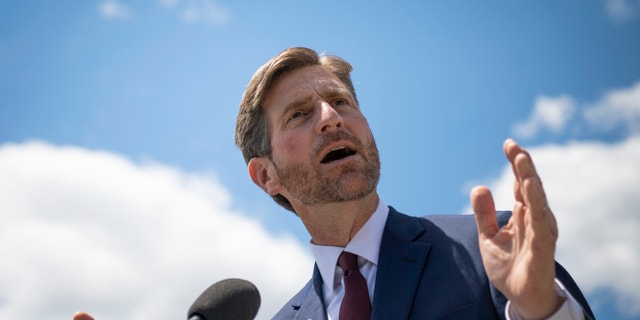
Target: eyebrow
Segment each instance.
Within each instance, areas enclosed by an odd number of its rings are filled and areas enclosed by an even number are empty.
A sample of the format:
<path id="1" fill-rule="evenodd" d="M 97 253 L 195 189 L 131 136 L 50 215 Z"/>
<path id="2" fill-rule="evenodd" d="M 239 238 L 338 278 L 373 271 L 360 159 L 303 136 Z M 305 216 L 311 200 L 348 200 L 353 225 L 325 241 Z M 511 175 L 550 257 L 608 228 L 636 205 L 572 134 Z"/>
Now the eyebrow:
<path id="1" fill-rule="evenodd" d="M 340 96 L 345 96 L 351 99 L 355 99 L 354 98 L 351 92 L 346 88 L 342 86 L 332 86 L 328 88 L 327 88 L 321 92 L 322 95 L 333 98 L 333 97 Z"/>
<path id="2" fill-rule="evenodd" d="M 313 100 L 313 94 L 306 94 L 303 96 L 297 97 L 297 98 L 287 103 L 280 113 L 279 118 L 280 116 L 280 119 L 284 118 L 287 113 L 291 110 L 299 107 Z"/>

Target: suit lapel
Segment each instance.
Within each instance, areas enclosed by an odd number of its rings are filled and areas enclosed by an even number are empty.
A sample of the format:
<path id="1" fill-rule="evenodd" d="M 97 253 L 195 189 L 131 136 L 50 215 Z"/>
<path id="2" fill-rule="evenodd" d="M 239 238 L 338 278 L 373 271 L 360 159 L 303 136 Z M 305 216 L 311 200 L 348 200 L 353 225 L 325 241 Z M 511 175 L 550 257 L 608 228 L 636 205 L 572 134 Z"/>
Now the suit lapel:
<path id="1" fill-rule="evenodd" d="M 425 232 L 424 228 L 415 217 L 410 217 L 399 213 L 391 207 L 384 231 L 379 256 L 372 310 L 372 319 L 408 319 L 416 290 L 426 262 L 431 246 L 427 243 L 416 241 Z M 397 278 L 402 278 L 401 282 Z"/>
<path id="2" fill-rule="evenodd" d="M 292 306 L 294 310 L 297 309 L 298 311 L 296 314 L 294 319 L 298 320 L 319 319 L 327 319 L 322 294 L 322 284 L 323 286 L 321 275 L 316 265 L 314 271 L 310 285 L 306 288 L 297 303 L 294 302 Z"/>

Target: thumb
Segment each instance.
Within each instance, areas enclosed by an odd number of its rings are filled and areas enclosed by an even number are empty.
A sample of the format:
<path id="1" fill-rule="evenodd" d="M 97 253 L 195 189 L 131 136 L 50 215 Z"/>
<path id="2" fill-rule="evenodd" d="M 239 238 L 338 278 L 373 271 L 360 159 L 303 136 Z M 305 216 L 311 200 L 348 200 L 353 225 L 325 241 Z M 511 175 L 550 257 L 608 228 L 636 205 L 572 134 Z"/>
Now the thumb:
<path id="1" fill-rule="evenodd" d="M 470 196 L 471 204 L 475 215 L 479 236 L 482 238 L 491 238 L 499 231 L 496 215 L 495 206 L 491 192 L 486 186 L 477 186 L 471 191 Z"/>

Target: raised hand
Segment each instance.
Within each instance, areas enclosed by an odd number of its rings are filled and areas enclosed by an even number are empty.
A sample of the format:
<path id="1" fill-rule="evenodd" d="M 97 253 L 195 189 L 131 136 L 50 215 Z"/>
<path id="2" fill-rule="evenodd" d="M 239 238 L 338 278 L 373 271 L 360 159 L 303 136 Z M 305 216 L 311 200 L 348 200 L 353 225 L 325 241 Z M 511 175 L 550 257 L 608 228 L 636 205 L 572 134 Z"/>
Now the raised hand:
<path id="1" fill-rule="evenodd" d="M 494 202 L 490 190 L 483 186 L 474 187 L 470 195 L 479 233 L 479 244 L 484 266 L 491 283 L 507 297 L 516 311 L 525 319 L 540 319 L 550 316 L 561 306 L 563 299 L 556 293 L 554 285 L 555 274 L 554 255 L 558 232 L 556 220 L 548 205 L 541 180 L 536 171 L 529 153 L 509 138 L 504 144 L 504 152 L 511 164 L 515 177 L 514 192 L 515 202 L 512 215 L 508 223 L 500 229 L 498 226 Z"/>

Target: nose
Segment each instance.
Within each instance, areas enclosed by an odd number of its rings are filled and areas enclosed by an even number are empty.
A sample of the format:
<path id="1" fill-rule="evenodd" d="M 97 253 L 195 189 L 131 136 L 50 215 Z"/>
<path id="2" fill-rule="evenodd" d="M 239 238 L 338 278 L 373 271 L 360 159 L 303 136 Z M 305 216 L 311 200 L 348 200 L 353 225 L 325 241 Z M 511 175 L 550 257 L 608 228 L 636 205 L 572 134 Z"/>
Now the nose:
<path id="1" fill-rule="evenodd" d="M 316 129 L 318 134 L 322 134 L 324 132 L 344 127 L 344 120 L 340 114 L 328 103 L 324 101 L 321 101 L 319 106 L 320 110 L 319 114 L 320 116 Z"/>

